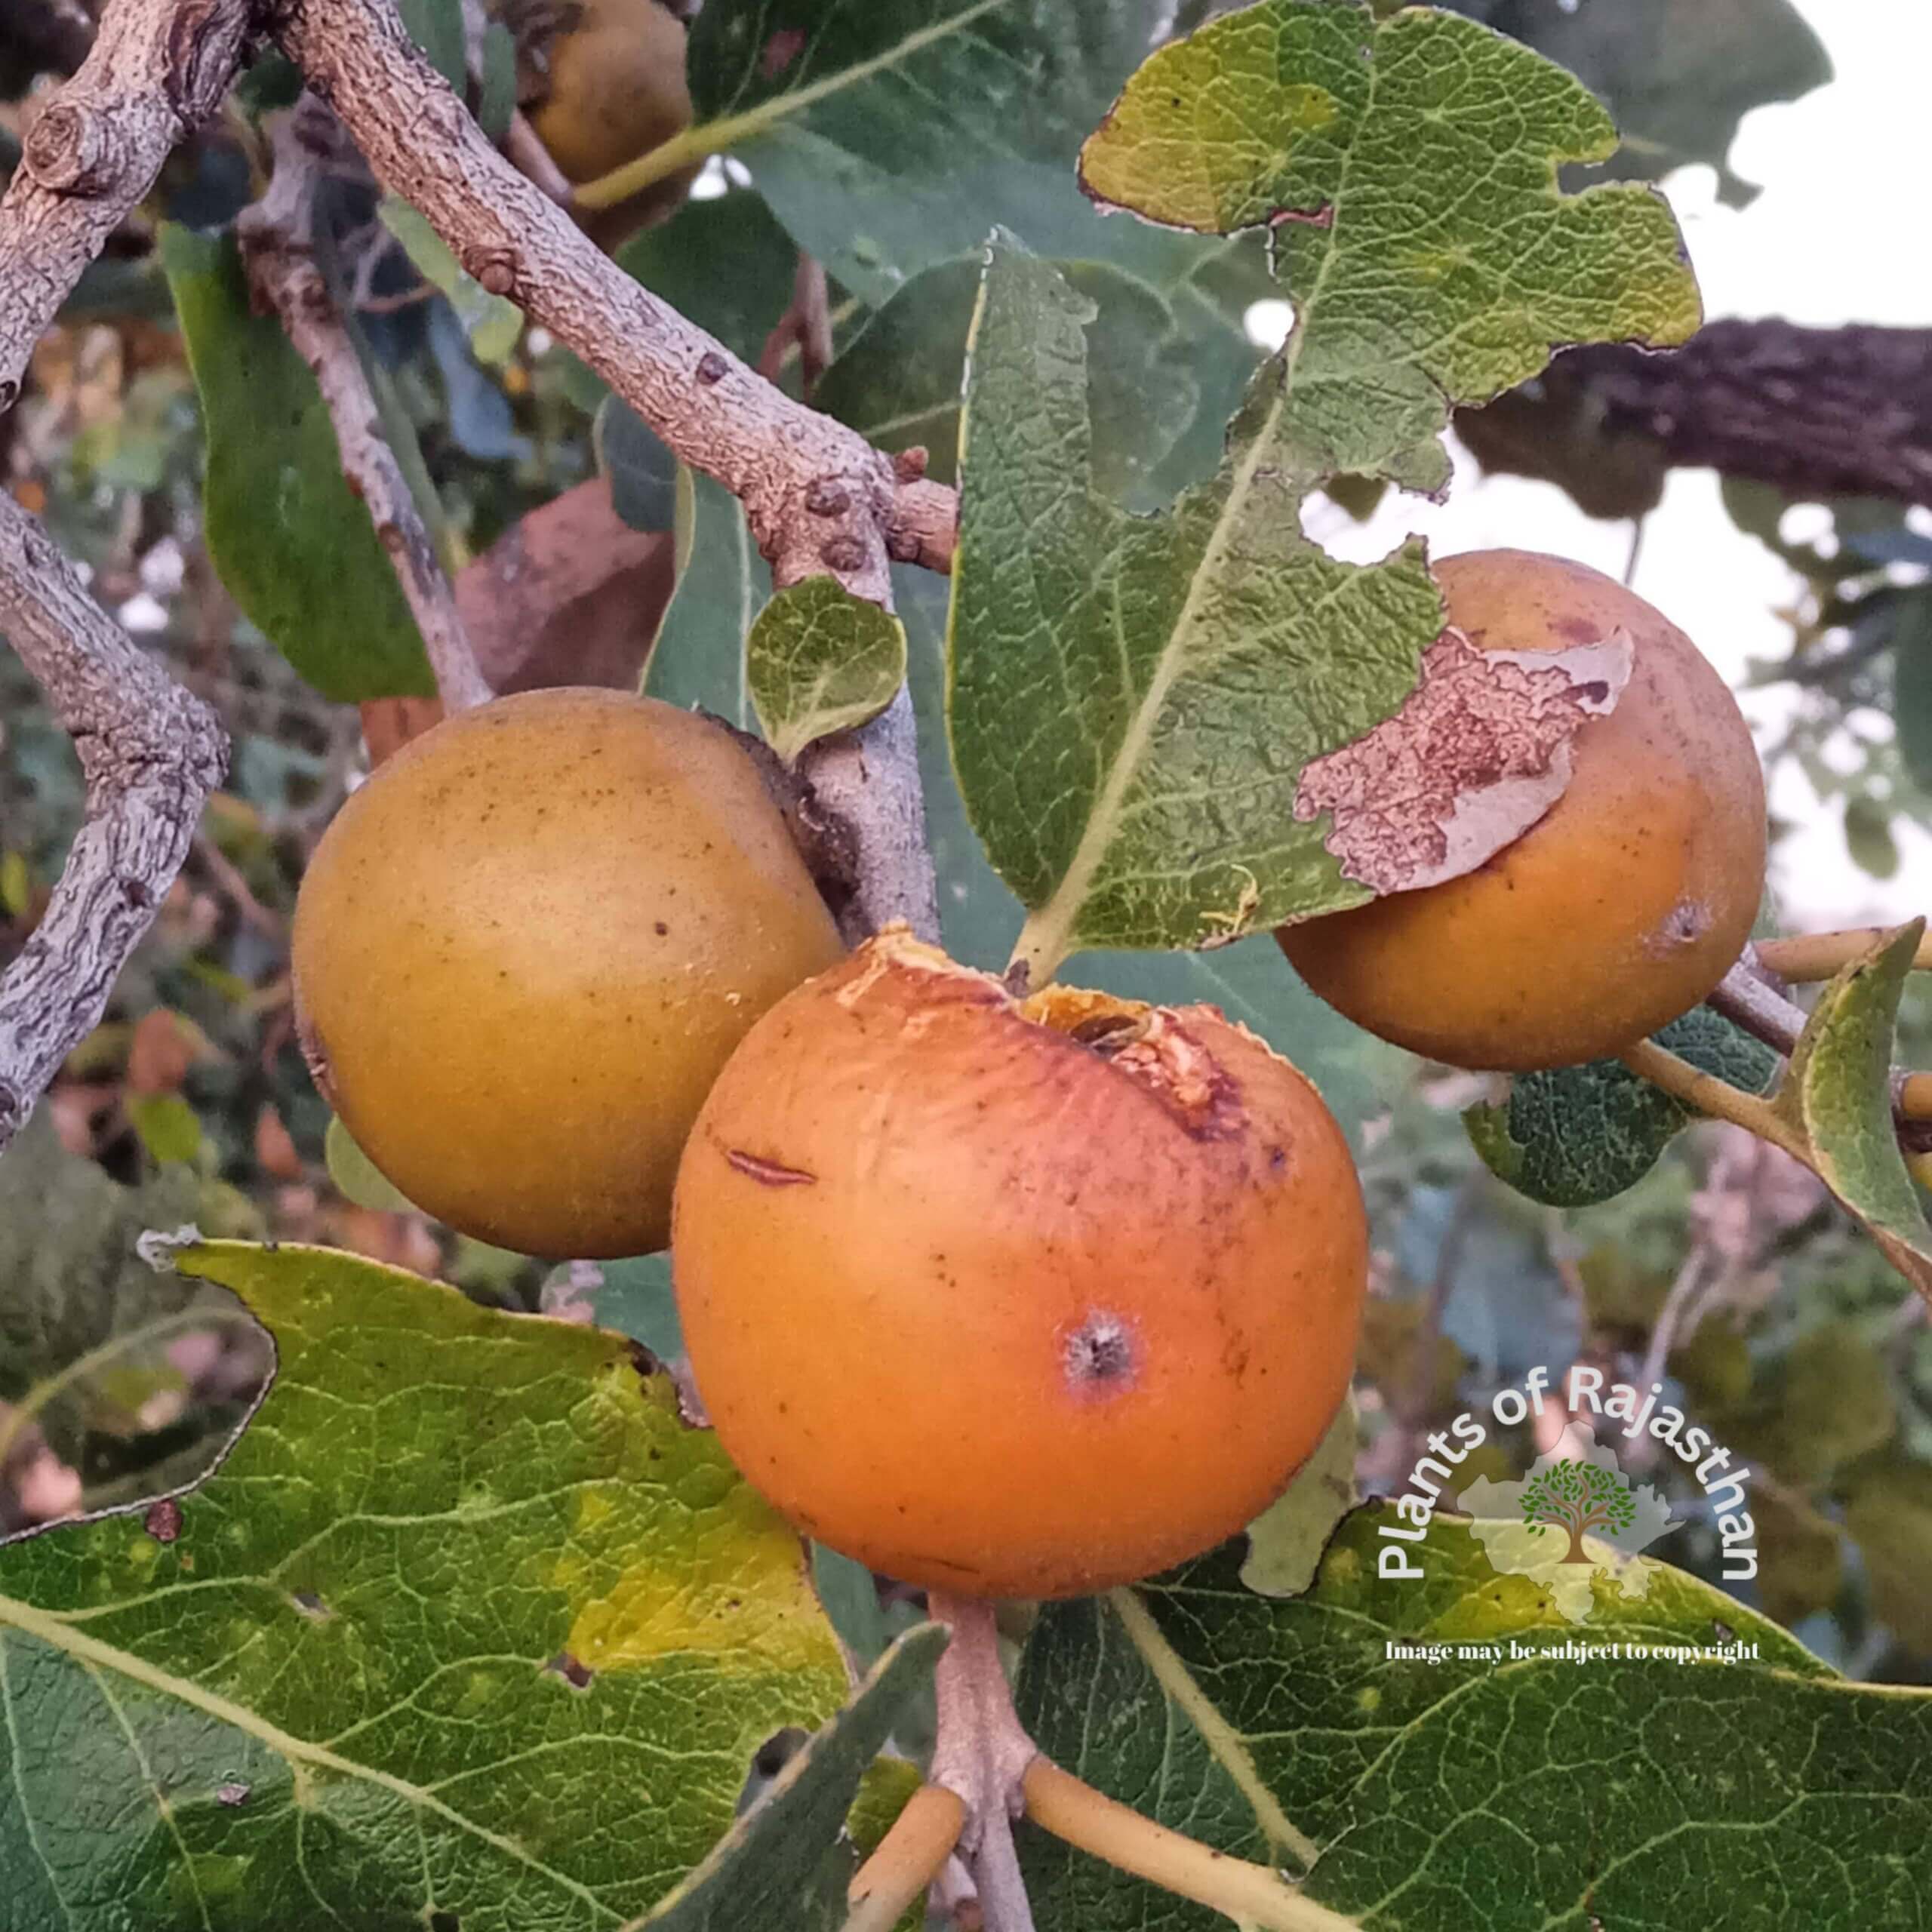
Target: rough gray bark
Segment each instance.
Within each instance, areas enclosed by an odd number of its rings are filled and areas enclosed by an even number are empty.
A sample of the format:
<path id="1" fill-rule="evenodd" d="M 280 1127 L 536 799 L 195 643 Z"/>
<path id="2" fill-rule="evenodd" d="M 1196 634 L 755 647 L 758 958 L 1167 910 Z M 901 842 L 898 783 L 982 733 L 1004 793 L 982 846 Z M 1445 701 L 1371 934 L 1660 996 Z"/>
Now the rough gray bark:
<path id="1" fill-rule="evenodd" d="M 171 681 L 97 605 L 35 518 L 0 491 L 0 630 L 48 694 L 60 721 L 75 740 L 86 780 L 87 813 L 45 917 L 0 980 L 0 1149 L 5 1148 L 72 1048 L 99 1022 L 122 964 L 147 929 L 186 856 L 205 802 L 225 774 L 227 740 L 212 712 Z"/>
<path id="2" fill-rule="evenodd" d="M 1592 494 L 1617 485 L 1602 475 L 1607 451 L 1624 484 L 1654 504 L 1665 468 L 1699 466 L 1772 485 L 1798 498 L 1864 494 L 1932 506 L 1932 330 L 1871 327 L 1804 328 L 1773 318 L 1710 323 L 1679 349 L 1655 354 L 1620 344 L 1576 348 L 1559 356 L 1542 377 L 1482 411 L 1462 412 L 1457 428 L 1487 467 L 1549 477 L 1570 488 L 1588 509 Z M 1597 513 L 1632 513 L 1625 503 Z"/>

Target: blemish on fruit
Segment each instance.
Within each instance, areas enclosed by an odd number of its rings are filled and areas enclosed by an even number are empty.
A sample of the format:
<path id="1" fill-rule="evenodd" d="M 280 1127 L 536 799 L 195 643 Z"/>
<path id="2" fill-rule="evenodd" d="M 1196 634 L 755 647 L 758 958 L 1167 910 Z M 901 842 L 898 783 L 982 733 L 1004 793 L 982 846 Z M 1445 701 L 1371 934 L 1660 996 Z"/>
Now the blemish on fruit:
<path id="1" fill-rule="evenodd" d="M 1137 1379 L 1137 1352 L 1130 1324 L 1115 1314 L 1095 1310 L 1065 1337 L 1061 1347 L 1066 1380 L 1077 1394 L 1109 1395 L 1124 1391 Z"/>
<path id="2" fill-rule="evenodd" d="M 1687 899 L 1678 901 L 1657 928 L 1645 949 L 1654 955 L 1665 954 L 1700 940 L 1712 923 L 1709 908 L 1698 902 Z"/>
<path id="3" fill-rule="evenodd" d="M 729 1165 L 768 1187 L 816 1185 L 817 1175 L 737 1149 L 726 1149 L 724 1155 Z"/>

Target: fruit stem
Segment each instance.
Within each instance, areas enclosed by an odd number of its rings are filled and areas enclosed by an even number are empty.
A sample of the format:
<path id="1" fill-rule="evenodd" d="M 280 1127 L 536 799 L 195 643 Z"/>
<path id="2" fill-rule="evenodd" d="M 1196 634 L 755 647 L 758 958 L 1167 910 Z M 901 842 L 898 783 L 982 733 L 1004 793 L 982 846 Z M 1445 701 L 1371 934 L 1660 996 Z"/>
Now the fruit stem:
<path id="1" fill-rule="evenodd" d="M 937 1878 L 958 1841 L 967 1821 L 966 1804 L 958 1792 L 930 1782 L 915 1791 L 891 1828 L 854 1878 L 848 1897 L 851 1909 L 843 1932 L 890 1932 Z"/>
<path id="2" fill-rule="evenodd" d="M 1220 1852 L 1157 1823 L 1109 1798 L 1041 1757 L 1035 1758 L 1023 1781 L 1026 1816 L 1037 1825 L 1083 1851 L 1244 1924 L 1274 1932 L 1354 1932 L 1358 1922 L 1306 1899 L 1275 1869 Z"/>
<path id="3" fill-rule="evenodd" d="M 977 1890 L 984 1932 L 1035 1932 L 1013 1838 L 1012 1822 L 1023 1808 L 1022 1781 L 1039 1753 L 1018 1719 L 1001 1656 L 994 1602 L 934 1590 L 928 1593 L 929 1614 L 948 1627 L 951 1639 L 935 1672 L 937 1734 L 930 1773 L 931 1781 L 955 1793 L 963 1801 L 966 1818 L 958 1839 L 960 1853 Z"/>
<path id="4" fill-rule="evenodd" d="M 1855 928 L 1818 934 L 1785 936 L 1756 942 L 1756 951 L 1761 964 L 1786 980 L 1796 984 L 1828 980 L 1849 962 L 1863 955 L 1889 936 L 1886 928 Z M 1932 933 L 1921 940 L 1911 970 L 1932 971 Z"/>
<path id="5" fill-rule="evenodd" d="M 1620 1056 L 1626 1066 L 1699 1113 L 1730 1123 L 1775 1146 L 1815 1171 L 1816 1159 L 1800 1131 L 1788 1121 L 1770 1101 L 1752 1095 L 1698 1069 L 1651 1040 L 1639 1040 Z"/>

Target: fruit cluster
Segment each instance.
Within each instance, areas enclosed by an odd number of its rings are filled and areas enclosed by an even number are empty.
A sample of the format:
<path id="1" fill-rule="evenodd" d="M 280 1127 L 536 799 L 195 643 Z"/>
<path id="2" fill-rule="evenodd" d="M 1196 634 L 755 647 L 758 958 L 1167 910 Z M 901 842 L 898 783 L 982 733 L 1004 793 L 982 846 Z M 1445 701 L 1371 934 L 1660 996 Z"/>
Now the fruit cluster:
<path id="1" fill-rule="evenodd" d="M 718 725 L 655 702 L 603 691 L 549 691 L 503 700 L 446 722 L 390 760 L 346 804 L 316 851 L 297 907 L 294 962 L 303 1040 L 319 1084 L 363 1149 L 408 1196 L 455 1227 L 533 1254 L 608 1257 L 671 1246 L 692 1371 L 721 1441 L 750 1480 L 811 1534 L 893 1576 L 971 1595 L 1050 1597 L 1104 1589 L 1180 1560 L 1234 1533 L 1277 1494 L 1315 1446 L 1347 1392 L 1365 1291 L 1368 1241 L 1361 1195 L 1344 1137 L 1309 1082 L 1259 1039 L 1207 1007 L 1167 1009 L 1054 985 L 1025 997 L 895 929 L 848 953 L 750 759 Z M 1554 1066 L 1615 1051 L 1699 1001 L 1739 954 L 1758 906 L 1764 865 L 1764 794 L 1749 734 L 1727 689 L 1679 630 L 1610 580 L 1561 561 L 1499 551 L 1441 565 L 1449 620 L 1481 649 L 1548 651 L 1622 632 L 1632 645 L 1632 677 L 1614 711 L 1580 728 L 1568 789 L 1540 822 L 1473 873 L 1281 931 L 1281 947 L 1317 992 L 1368 1029 L 1450 1063 L 1484 1069 Z"/>

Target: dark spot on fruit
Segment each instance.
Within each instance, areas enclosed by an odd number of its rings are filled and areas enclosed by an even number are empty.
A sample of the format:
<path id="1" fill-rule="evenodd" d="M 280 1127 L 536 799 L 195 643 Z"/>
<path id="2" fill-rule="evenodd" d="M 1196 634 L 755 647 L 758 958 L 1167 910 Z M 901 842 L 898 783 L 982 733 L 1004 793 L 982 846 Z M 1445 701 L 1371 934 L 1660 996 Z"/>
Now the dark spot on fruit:
<path id="1" fill-rule="evenodd" d="M 654 922 L 654 931 L 658 937 L 667 937 L 669 931 L 668 924 L 662 921 Z"/>
<path id="2" fill-rule="evenodd" d="M 1120 1317 L 1105 1311 L 1094 1311 L 1066 1335 L 1062 1345 L 1063 1369 L 1069 1383 L 1077 1392 L 1109 1393 L 1131 1386 L 1137 1367 L 1137 1352 L 1129 1324 Z"/>

